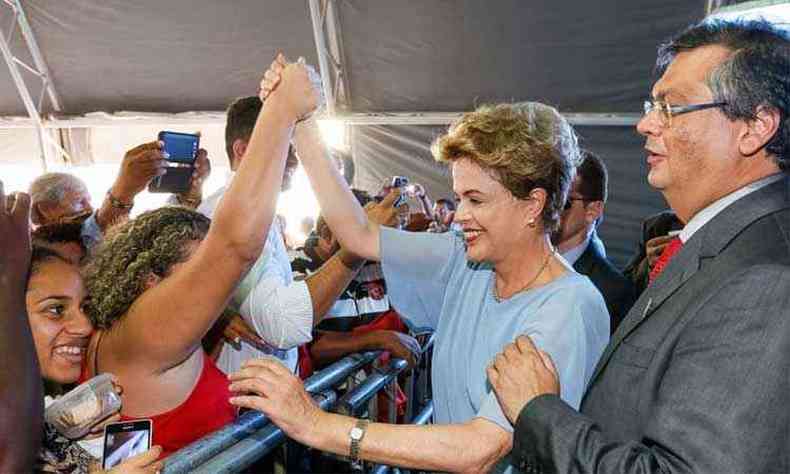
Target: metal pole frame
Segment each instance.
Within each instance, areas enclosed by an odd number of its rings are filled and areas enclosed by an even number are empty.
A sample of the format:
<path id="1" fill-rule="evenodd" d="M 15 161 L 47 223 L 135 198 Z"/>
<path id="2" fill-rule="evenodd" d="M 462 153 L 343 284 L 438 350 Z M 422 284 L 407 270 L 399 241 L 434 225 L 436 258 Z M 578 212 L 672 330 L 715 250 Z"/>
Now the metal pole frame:
<path id="1" fill-rule="evenodd" d="M 45 129 L 44 122 L 41 116 L 43 109 L 45 95 L 49 97 L 53 109 L 58 112 L 62 111 L 60 98 L 53 84 L 50 73 L 25 14 L 20 0 L 2 0 L 12 10 L 13 20 L 7 35 L 0 31 L 0 49 L 8 67 L 21 99 L 37 131 L 41 163 L 44 171 L 46 171 L 49 154 L 47 143 L 52 144 L 61 153 L 70 159 L 69 155 L 49 134 Z M 33 67 L 12 53 L 11 47 L 13 36 L 18 27 L 34 63 Z M 37 76 L 41 81 L 41 90 L 37 104 L 34 100 L 21 72 L 20 67 Z"/>
<path id="2" fill-rule="evenodd" d="M 323 88 L 327 104 L 327 112 L 328 118 L 333 118 L 338 110 L 348 112 L 350 105 L 349 84 L 348 82 L 342 45 L 342 38 L 336 2 L 335 0 L 309 0 L 310 14 Z"/>
<path id="3" fill-rule="evenodd" d="M 158 114 L 153 118 L 144 114 L 137 116 L 106 114 L 99 116 L 64 116 L 47 120 L 42 126 L 47 129 L 80 128 L 146 125 L 152 121 L 172 123 L 183 126 L 220 125 L 225 123 L 225 112 L 217 111 L 204 113 L 199 116 L 190 116 L 186 114 Z M 348 125 L 428 125 L 439 126 L 448 125 L 460 117 L 465 112 L 381 112 L 379 113 L 346 113 L 335 115 L 334 120 L 341 121 Z M 570 113 L 562 114 L 572 125 L 591 126 L 612 126 L 625 127 L 634 126 L 641 118 L 641 113 Z M 36 121 L 29 118 L 11 117 L 0 117 L 0 129 L 21 128 L 25 129 L 36 128 Z"/>

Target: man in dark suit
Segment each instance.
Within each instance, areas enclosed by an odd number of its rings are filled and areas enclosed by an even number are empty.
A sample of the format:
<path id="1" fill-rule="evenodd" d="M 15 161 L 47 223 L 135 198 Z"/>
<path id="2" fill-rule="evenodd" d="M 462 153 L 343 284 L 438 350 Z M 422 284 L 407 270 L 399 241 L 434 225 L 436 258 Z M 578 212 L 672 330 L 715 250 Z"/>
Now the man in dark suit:
<path id="1" fill-rule="evenodd" d="M 787 175 L 790 162 L 790 38 L 764 22 L 721 23 L 710 22 L 691 27 L 659 50 L 660 76 L 637 129 L 646 139 L 649 184 L 660 190 L 680 220 L 687 223 L 679 237 L 684 244 L 636 302 L 602 356 L 588 386 L 579 414 L 559 400 L 556 374 L 550 358 L 536 350 L 528 338 L 521 337 L 498 356 L 487 373 L 506 415 L 515 425 L 514 458 L 532 472 L 778 473 L 790 471 L 790 316 L 790 180 Z"/>
<path id="2" fill-rule="evenodd" d="M 611 318 L 610 329 L 612 334 L 635 301 L 636 297 L 634 286 L 606 257 L 596 231 L 597 227 L 603 218 L 604 209 L 608 194 L 608 173 L 602 160 L 592 152 L 584 151 L 581 164 L 577 167 L 577 175 L 574 180 L 561 218 L 560 227 L 551 238 L 561 254 L 576 271 L 588 277 L 603 296 Z"/>

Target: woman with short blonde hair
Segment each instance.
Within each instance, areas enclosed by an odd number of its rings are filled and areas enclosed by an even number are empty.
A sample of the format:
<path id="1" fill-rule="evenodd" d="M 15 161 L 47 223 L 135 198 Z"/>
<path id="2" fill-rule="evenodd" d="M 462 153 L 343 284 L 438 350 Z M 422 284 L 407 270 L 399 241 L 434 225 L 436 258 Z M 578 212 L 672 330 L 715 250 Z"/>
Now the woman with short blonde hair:
<path id="1" fill-rule="evenodd" d="M 238 394 L 231 403 L 261 410 L 295 440 L 316 448 L 380 463 L 434 471 L 503 472 L 513 470 L 507 455 L 512 445 L 512 429 L 486 379 L 486 367 L 503 347 L 525 333 L 555 361 L 561 381 L 562 398 L 577 408 L 585 386 L 609 338 L 609 318 L 603 299 L 589 280 L 575 272 L 553 249 L 548 234 L 555 228 L 580 154 L 572 128 L 553 108 L 537 103 L 485 106 L 461 117 L 433 147 L 437 158 L 451 163 L 454 190 L 460 200 L 454 221 L 462 226 L 463 234 L 410 233 L 381 227 L 368 220 L 320 145 L 320 135 L 314 122 L 300 123 L 295 130 L 296 149 L 317 194 L 325 218 L 344 248 L 365 258 L 381 262 L 393 306 L 413 326 L 436 330 L 432 372 L 435 425 L 423 426 L 374 424 L 320 411 L 302 389 L 301 383 L 272 361 L 252 361 L 232 377 L 231 390 Z M 265 75 L 264 93 L 277 87 L 277 63 Z M 384 201 L 393 203 L 396 191 Z"/>

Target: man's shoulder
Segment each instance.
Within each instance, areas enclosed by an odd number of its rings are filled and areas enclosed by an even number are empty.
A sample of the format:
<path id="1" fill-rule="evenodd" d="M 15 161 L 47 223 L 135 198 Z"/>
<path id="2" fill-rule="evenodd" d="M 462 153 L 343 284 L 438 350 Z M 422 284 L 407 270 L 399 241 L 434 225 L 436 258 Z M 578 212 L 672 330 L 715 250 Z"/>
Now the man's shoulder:
<path id="1" fill-rule="evenodd" d="M 590 246 L 580 257 L 574 265 L 574 267 L 578 272 L 587 276 L 598 286 L 597 281 L 606 282 L 612 285 L 631 287 L 631 283 L 615 265 L 606 257 L 602 255 Z"/>

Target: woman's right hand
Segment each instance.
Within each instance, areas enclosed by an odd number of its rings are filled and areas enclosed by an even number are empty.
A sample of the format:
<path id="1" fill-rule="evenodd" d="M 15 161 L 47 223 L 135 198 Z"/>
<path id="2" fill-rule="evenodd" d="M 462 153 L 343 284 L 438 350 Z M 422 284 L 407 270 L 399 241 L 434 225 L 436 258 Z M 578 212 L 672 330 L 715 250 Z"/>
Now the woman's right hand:
<path id="1" fill-rule="evenodd" d="M 157 460 L 162 452 L 161 446 L 155 446 L 145 452 L 129 458 L 111 469 L 103 472 L 107 474 L 132 474 L 155 473 L 160 472 L 163 466 L 163 461 Z"/>
<path id="2" fill-rule="evenodd" d="M 264 100 L 275 94 L 285 100 L 297 120 L 301 120 L 310 117 L 323 103 L 322 90 L 320 77 L 312 66 L 307 65 L 302 62 L 288 63 L 285 57 L 280 53 L 265 73 L 260 85 L 260 99 Z"/>

